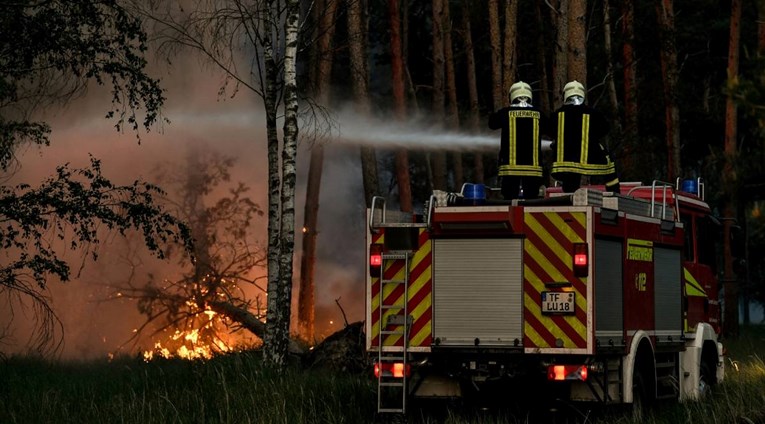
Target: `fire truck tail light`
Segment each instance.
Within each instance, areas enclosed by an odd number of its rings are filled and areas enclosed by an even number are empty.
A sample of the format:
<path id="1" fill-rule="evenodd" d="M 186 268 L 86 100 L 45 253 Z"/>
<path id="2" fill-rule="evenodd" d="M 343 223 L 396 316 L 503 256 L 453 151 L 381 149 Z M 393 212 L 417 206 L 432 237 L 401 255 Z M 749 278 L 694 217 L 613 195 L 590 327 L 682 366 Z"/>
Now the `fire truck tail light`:
<path id="1" fill-rule="evenodd" d="M 574 250 L 573 255 L 573 267 L 575 276 L 580 277 L 584 277 L 588 276 L 589 261 L 588 254 L 588 247 L 587 243 L 575 243 L 573 246 Z"/>
<path id="2" fill-rule="evenodd" d="M 575 380 L 586 381 L 588 376 L 588 367 L 585 365 L 549 365 L 547 374 L 549 381 L 558 381 Z"/>
<path id="3" fill-rule="evenodd" d="M 371 244 L 370 247 L 369 268 L 370 276 L 375 277 L 379 276 L 382 264 L 382 244 Z"/>
<path id="4" fill-rule="evenodd" d="M 383 377 L 403 378 L 404 376 L 409 377 L 411 373 L 411 368 L 410 364 L 406 364 L 398 362 L 396 363 L 381 363 L 379 362 L 374 364 L 374 374 L 376 378 L 380 378 L 381 372 Z"/>

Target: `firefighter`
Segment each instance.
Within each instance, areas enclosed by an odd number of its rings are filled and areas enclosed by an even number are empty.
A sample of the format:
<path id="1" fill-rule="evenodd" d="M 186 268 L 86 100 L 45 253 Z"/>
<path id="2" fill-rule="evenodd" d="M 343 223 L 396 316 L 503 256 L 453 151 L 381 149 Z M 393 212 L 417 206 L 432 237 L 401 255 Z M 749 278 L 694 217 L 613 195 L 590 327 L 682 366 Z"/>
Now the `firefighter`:
<path id="1" fill-rule="evenodd" d="M 495 112 L 490 115 L 488 124 L 489 128 L 495 130 L 501 128 L 501 141 L 498 159 L 498 173 L 501 179 L 501 187 L 503 198 L 509 200 L 520 198 L 534 198 L 538 197 L 543 175 L 543 169 L 540 163 L 540 129 L 544 124 L 544 118 L 540 110 L 532 105 L 532 93 L 530 85 L 521 81 L 512 85 L 508 94 L 511 105 Z"/>
<path id="2" fill-rule="evenodd" d="M 569 193 L 576 191 L 580 187 L 581 176 L 585 175 L 602 180 L 608 191 L 618 193 L 620 189 L 619 182 L 614 163 L 601 143 L 602 139 L 606 136 L 609 130 L 608 122 L 600 112 L 585 103 L 585 91 L 582 84 L 575 80 L 566 84 L 564 88 L 564 105 L 556 111 L 553 121 L 553 128 L 557 128 L 556 155 L 551 171 L 552 177 L 562 182 L 563 191 Z"/>

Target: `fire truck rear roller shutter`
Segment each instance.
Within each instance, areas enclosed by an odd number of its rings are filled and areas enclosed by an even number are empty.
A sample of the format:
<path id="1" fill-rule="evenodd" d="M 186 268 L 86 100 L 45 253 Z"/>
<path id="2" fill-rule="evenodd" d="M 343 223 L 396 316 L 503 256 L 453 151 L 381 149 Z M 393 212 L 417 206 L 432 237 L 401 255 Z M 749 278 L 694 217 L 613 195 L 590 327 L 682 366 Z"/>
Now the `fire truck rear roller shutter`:
<path id="1" fill-rule="evenodd" d="M 444 239 L 433 241 L 433 338 L 440 338 L 440 346 L 474 346 L 476 337 L 482 346 L 513 346 L 518 339 L 522 339 L 522 239 Z"/>
<path id="2" fill-rule="evenodd" d="M 595 243 L 594 252 L 595 257 L 594 262 L 595 269 L 594 273 L 595 307 L 597 311 L 595 324 L 596 332 L 596 337 L 602 346 L 614 346 L 623 344 L 623 297 L 622 274 L 622 257 L 623 247 L 621 242 L 608 240 L 597 239 Z"/>

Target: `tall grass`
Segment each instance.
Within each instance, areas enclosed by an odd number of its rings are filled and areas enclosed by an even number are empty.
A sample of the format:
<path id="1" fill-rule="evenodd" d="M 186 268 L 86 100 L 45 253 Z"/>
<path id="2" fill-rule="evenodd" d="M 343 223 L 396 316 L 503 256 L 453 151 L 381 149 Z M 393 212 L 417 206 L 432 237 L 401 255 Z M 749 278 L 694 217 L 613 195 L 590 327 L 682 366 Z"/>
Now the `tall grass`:
<path id="1" fill-rule="evenodd" d="M 358 423 L 373 421 L 376 404 L 373 389 L 368 379 L 318 371 L 305 372 L 293 368 L 279 374 L 263 366 L 258 353 L 246 353 L 217 358 L 206 362 L 197 361 L 165 360 L 145 363 L 139 359 L 123 359 L 111 362 L 55 364 L 33 359 L 11 358 L 0 366 L 0 423 L 164 423 Z"/>
<path id="2" fill-rule="evenodd" d="M 263 366 L 259 352 L 248 352 L 215 358 L 209 361 L 160 360 L 147 363 L 137 358 L 122 358 L 109 362 L 57 363 L 31 358 L 9 358 L 0 362 L 0 423 L 275 423 L 350 423 L 387 422 L 391 418 L 376 416 L 376 386 L 369 376 L 349 375 L 290 367 L 281 374 Z M 413 423 L 502 423 L 563 422 L 641 424 L 710 423 L 765 423 L 765 331 L 765 327 L 746 328 L 742 337 L 727 344 L 728 354 L 725 382 L 716 387 L 711 396 L 696 402 L 669 402 L 658 404 L 644 419 L 637 421 L 618 410 L 594 411 L 581 407 L 565 421 L 555 416 L 536 416 L 505 408 L 484 410 L 457 405 L 442 404 L 412 409 L 407 419 Z"/>

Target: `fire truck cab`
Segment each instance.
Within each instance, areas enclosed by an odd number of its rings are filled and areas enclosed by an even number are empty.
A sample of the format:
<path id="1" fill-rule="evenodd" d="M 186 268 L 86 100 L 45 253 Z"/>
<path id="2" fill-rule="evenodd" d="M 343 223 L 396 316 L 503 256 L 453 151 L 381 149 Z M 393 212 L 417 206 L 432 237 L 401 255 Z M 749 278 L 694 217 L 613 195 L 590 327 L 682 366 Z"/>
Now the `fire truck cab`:
<path id="1" fill-rule="evenodd" d="M 623 183 L 621 193 L 610 193 L 598 186 L 582 187 L 574 193 L 563 193 L 559 187 L 547 188 L 544 198 L 507 201 L 480 194 L 486 188 L 466 185 L 460 195 L 436 192 L 430 198 L 421 217 L 386 210 L 384 199 L 376 196 L 368 212 L 366 310 L 366 348 L 375 360 L 379 412 L 404 412 L 411 397 L 460 397 L 468 390 L 489 390 L 493 381 L 512 381 L 552 391 L 568 400 L 619 404 L 642 403 L 661 398 L 696 399 L 724 377 L 723 345 L 718 341 L 720 310 L 714 248 L 718 224 L 704 198 L 704 182 L 700 179 L 670 184 L 656 181 L 649 185 Z"/>

